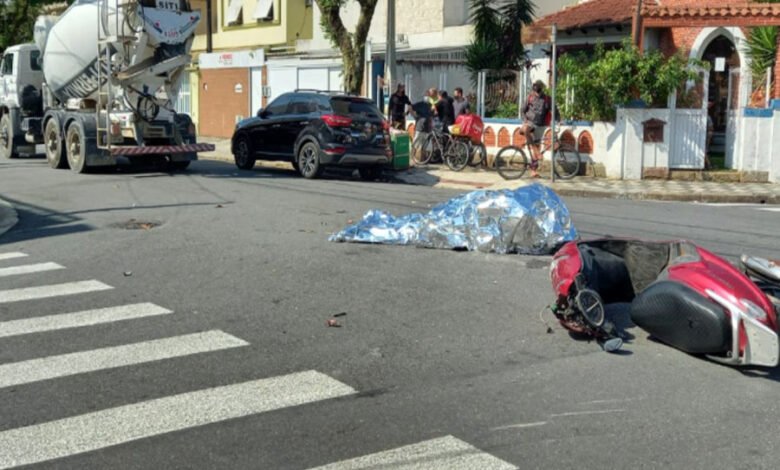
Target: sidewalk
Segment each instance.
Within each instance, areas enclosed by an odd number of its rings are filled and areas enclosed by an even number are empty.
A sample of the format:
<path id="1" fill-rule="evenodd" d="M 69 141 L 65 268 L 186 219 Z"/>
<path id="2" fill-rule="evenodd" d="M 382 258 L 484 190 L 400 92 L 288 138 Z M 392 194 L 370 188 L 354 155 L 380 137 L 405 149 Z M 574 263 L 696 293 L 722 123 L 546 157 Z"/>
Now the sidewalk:
<path id="1" fill-rule="evenodd" d="M 12 205 L 0 199 L 0 236 L 12 228 L 18 221 L 17 213 L 16 212 Z"/>
<path id="2" fill-rule="evenodd" d="M 549 177 L 533 180 L 527 177 L 513 181 L 505 181 L 498 173 L 481 169 L 467 168 L 460 172 L 454 172 L 442 165 L 432 165 L 396 172 L 387 172 L 391 181 L 407 184 L 470 190 L 477 189 L 511 189 L 537 182 L 547 185 L 563 196 L 642 200 L 679 201 L 713 203 L 755 203 L 780 204 L 780 184 L 752 183 L 729 183 L 701 181 L 653 180 L 614 180 L 602 178 L 577 177 L 572 180 L 551 182 Z M 216 144 L 216 152 L 201 153 L 201 158 L 233 162 L 229 140 L 213 139 L 208 142 Z M 289 163 L 273 162 L 262 162 L 262 166 L 290 168 Z"/>

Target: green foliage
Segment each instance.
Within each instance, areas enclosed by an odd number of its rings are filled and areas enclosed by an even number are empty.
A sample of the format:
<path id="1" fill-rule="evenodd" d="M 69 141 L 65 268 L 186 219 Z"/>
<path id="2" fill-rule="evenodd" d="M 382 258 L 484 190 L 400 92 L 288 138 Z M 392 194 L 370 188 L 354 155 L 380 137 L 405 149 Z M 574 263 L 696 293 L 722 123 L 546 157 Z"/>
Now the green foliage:
<path id="1" fill-rule="evenodd" d="M 685 59 L 678 55 L 666 58 L 658 51 L 642 53 L 631 42 L 625 42 L 620 49 L 607 50 L 601 45 L 597 46 L 594 54 L 590 57 L 583 54 L 566 54 L 560 57 L 558 62 L 560 95 L 563 102 L 561 108 L 564 118 L 600 121 L 614 121 L 617 108 L 625 105 L 634 100 L 640 99 L 651 107 L 665 107 L 669 94 L 677 90 L 682 90 L 686 81 L 696 79 L 698 75 L 690 69 Z"/>
<path id="2" fill-rule="evenodd" d="M 46 4 L 59 3 L 63 0 L 10 0 L 4 1 L 0 0 L 0 50 L 4 51 L 7 47 L 32 41 L 33 35 L 33 27 L 35 20 L 40 13 L 40 9 Z"/>
<path id="3" fill-rule="evenodd" d="M 503 118 L 516 119 L 519 115 L 519 106 L 517 102 L 502 102 L 496 109 L 491 117 L 498 118 Z"/>
<path id="4" fill-rule="evenodd" d="M 497 8 L 494 0 L 471 0 L 470 15 L 474 30 L 474 35 L 472 41 L 466 48 L 466 66 L 472 74 L 472 79 L 476 81 L 476 75 L 480 70 L 487 69 L 497 70 L 518 68 L 525 58 L 525 54 L 520 39 L 522 26 L 533 21 L 535 6 L 531 0 L 512 0 Z"/>
<path id="5" fill-rule="evenodd" d="M 774 65 L 777 49 L 778 27 L 774 26 L 768 26 L 766 27 L 756 27 L 751 30 L 747 42 L 747 52 L 751 59 L 751 72 L 754 84 L 766 83 L 766 70 Z"/>

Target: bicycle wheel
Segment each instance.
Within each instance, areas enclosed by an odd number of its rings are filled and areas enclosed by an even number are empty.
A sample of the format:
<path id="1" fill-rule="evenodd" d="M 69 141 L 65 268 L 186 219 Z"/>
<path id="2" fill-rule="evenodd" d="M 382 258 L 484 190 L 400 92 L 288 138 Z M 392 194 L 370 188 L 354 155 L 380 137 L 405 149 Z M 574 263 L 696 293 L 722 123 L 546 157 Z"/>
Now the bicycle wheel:
<path id="1" fill-rule="evenodd" d="M 412 152 L 412 157 L 415 163 L 421 165 L 425 165 L 431 160 L 435 147 L 432 134 L 428 134 L 427 136 L 422 136 L 414 142 Z"/>
<path id="2" fill-rule="evenodd" d="M 561 143 L 558 149 L 554 152 L 553 161 L 553 167 L 557 178 L 564 179 L 570 179 L 579 174 L 581 163 L 580 153 L 573 147 L 569 145 Z"/>
<path id="3" fill-rule="evenodd" d="M 484 162 L 486 162 L 487 157 L 487 153 L 486 148 L 483 143 L 475 144 L 471 143 L 469 146 L 470 154 L 470 158 L 469 165 L 476 167 L 480 165 Z"/>
<path id="4" fill-rule="evenodd" d="M 495 157 L 495 165 L 498 172 L 505 180 L 512 180 L 521 178 L 528 168 L 528 160 L 525 154 L 521 148 L 513 146 L 509 146 L 501 149 Z"/>
<path id="5" fill-rule="evenodd" d="M 469 148 L 467 144 L 461 141 L 458 141 L 453 139 L 448 146 L 445 161 L 446 165 L 453 171 L 460 171 L 468 165 L 470 155 L 469 154 Z"/>

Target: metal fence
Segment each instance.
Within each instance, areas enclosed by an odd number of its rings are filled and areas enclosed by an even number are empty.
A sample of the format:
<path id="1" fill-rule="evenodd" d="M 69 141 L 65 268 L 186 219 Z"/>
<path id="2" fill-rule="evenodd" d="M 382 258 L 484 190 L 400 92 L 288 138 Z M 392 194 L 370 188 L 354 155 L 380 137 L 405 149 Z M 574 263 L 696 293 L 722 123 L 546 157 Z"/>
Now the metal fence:
<path id="1" fill-rule="evenodd" d="M 478 73 L 477 78 L 477 86 L 476 103 L 477 111 L 482 117 L 493 118 L 502 118 L 517 119 L 520 114 L 520 108 L 523 104 L 525 87 L 522 72 L 515 70 L 486 70 Z"/>

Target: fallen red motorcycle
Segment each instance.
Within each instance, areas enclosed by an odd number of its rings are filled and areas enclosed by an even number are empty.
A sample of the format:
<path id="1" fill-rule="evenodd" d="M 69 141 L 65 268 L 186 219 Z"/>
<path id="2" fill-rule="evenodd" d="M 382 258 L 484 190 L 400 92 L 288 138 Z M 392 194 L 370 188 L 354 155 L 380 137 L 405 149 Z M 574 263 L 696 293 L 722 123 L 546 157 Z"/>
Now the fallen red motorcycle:
<path id="1" fill-rule="evenodd" d="M 622 344 L 622 332 L 605 316 L 605 304 L 629 303 L 631 321 L 658 340 L 687 353 L 704 355 L 715 361 L 731 365 L 777 366 L 780 359 L 780 342 L 778 338 L 778 313 L 780 309 L 780 263 L 757 257 L 745 256 L 741 258 L 741 270 L 720 257 L 688 241 L 659 242 L 621 239 L 598 239 L 566 243 L 554 256 L 551 267 L 551 281 L 557 297 L 552 309 L 561 325 L 572 332 L 599 340 L 607 352 L 619 349 Z"/>

